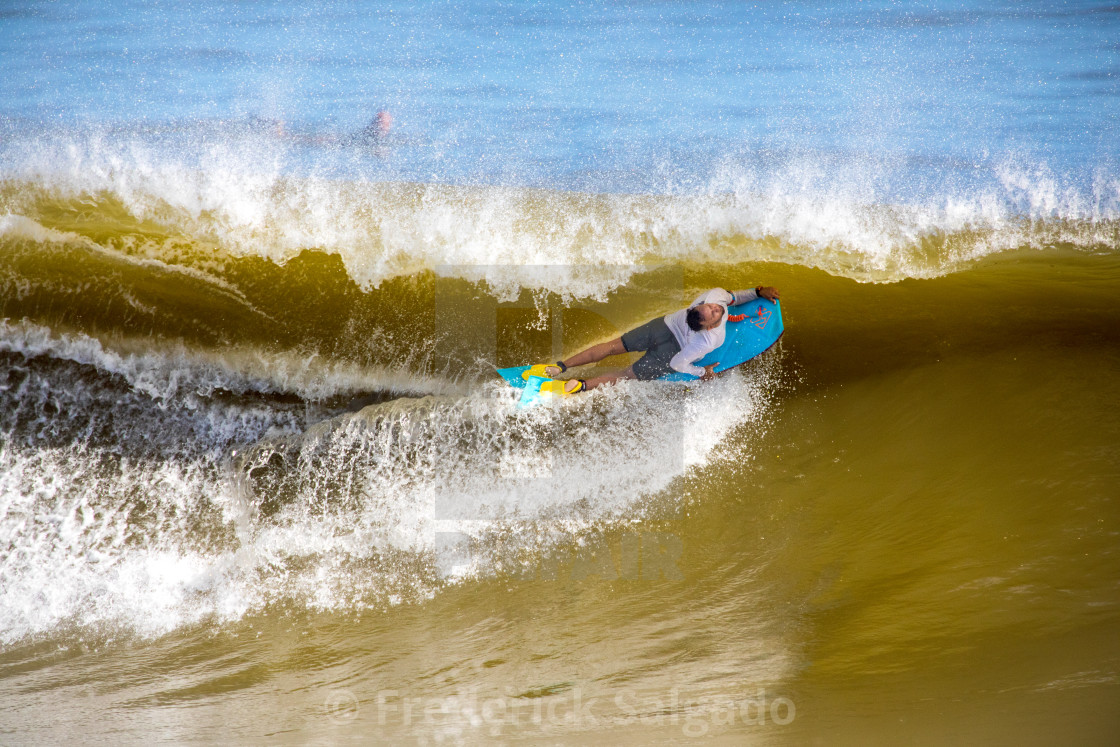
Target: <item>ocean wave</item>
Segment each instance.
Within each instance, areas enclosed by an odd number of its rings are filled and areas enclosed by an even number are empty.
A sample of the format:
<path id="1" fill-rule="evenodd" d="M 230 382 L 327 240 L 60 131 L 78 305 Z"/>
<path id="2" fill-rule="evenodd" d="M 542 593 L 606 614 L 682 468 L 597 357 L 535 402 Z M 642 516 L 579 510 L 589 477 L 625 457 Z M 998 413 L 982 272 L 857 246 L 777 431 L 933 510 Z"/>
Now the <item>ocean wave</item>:
<path id="1" fill-rule="evenodd" d="M 459 392 L 457 383 L 405 370 L 363 366 L 343 361 L 330 361 L 313 354 L 303 356 L 297 351 L 274 352 L 244 348 L 204 351 L 176 343 L 156 345 L 149 339 L 119 339 L 112 348 L 93 336 L 82 333 L 57 333 L 45 326 L 27 321 L 0 320 L 0 351 L 16 353 L 26 358 L 45 356 L 90 366 L 103 374 L 121 376 L 134 390 L 161 402 L 177 401 L 189 397 L 208 397 L 220 392 L 236 394 L 293 394 L 307 401 L 320 401 L 340 396 L 382 391 L 416 394 Z"/>
<path id="2" fill-rule="evenodd" d="M 24 230 L 31 220 L 43 229 L 39 240 L 62 240 L 76 233 L 159 260 L 175 243 L 176 261 L 205 266 L 215 253 L 285 262 L 307 249 L 339 255 L 353 281 L 368 290 L 390 279 L 432 270 L 489 284 L 501 296 L 544 286 L 533 267 L 569 267 L 568 278 L 546 287 L 571 297 L 600 299 L 650 265 L 767 261 L 801 265 L 860 280 L 885 281 L 942 275 L 978 258 L 1012 249 L 1061 245 L 1115 252 L 1120 246 L 1120 178 L 1102 168 L 1086 186 L 1026 157 L 1007 156 L 976 167 L 986 174 L 966 187 L 949 183 L 903 202 L 888 200 L 891 164 L 810 155 L 729 159 L 703 185 L 675 194 L 590 194 L 521 187 L 381 182 L 291 175 L 279 145 L 257 142 L 249 149 L 225 142 L 207 143 L 188 154 L 142 142 L 96 137 L 13 149 L 6 157 L 0 199 L 7 231 Z M 148 241 L 126 241 L 142 234 Z"/>
<path id="3" fill-rule="evenodd" d="M 103 382 L 92 386 L 75 372 L 39 366 L 42 390 L 65 400 L 36 410 L 51 434 L 33 439 L 25 430 L 0 452 L 0 539 L 19 549 L 1 561 L 6 583 L 0 591 L 0 642 L 11 643 L 43 632 L 155 636 L 189 625 L 233 620 L 275 604 L 312 610 L 354 611 L 426 598 L 450 582 L 532 572 L 547 554 L 589 532 L 608 531 L 659 510 L 653 500 L 688 472 L 718 461 L 749 459 L 750 442 L 727 440 L 737 427 L 760 420 L 768 405 L 772 368 L 731 376 L 698 391 L 626 384 L 551 408 L 517 411 L 513 392 L 501 385 L 484 387 L 470 396 L 403 399 L 300 428 L 298 413 L 256 407 L 260 417 L 247 419 L 242 408 L 217 407 L 205 412 L 179 400 L 160 411 L 129 400 L 146 395 Z M 89 419 L 114 423 L 93 439 Z M 665 495 L 670 512 L 681 497 Z M 214 421 L 209 429 L 199 428 L 196 419 Z"/>

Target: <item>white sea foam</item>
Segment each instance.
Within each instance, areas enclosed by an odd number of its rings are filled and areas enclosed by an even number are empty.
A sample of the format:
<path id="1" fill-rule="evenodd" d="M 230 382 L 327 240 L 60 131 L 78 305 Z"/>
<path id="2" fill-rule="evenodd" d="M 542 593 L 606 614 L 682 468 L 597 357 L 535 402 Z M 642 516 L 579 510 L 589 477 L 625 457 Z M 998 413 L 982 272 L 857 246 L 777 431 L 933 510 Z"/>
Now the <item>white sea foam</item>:
<path id="1" fill-rule="evenodd" d="M 315 609 L 357 609 L 424 597 L 456 579 L 507 571 L 586 531 L 628 523 L 650 509 L 650 498 L 662 494 L 670 507 L 680 500 L 666 493 L 680 476 L 722 457 L 743 458 L 743 449 L 725 439 L 736 428 L 757 418 L 766 405 L 766 377 L 733 375 L 696 391 L 631 382 L 537 410 L 516 410 L 513 391 L 495 385 L 464 397 L 445 396 L 390 402 L 300 430 L 296 413 L 260 407 L 185 402 L 159 387 L 86 383 L 77 371 L 28 360 L 32 373 L 20 392 L 4 391 L 21 403 L 11 418 L 38 421 L 19 430 L 0 450 L 0 541 L 14 550 L 1 559 L 0 641 L 7 643 L 64 626 L 150 636 L 204 621 L 233 620 L 275 601 Z M 57 360 L 94 359 L 101 368 L 134 372 L 137 361 L 122 364 L 92 343 L 28 341 L 22 352 L 51 351 Z M 99 438 L 91 435 L 106 417 L 111 425 Z"/>
<path id="2" fill-rule="evenodd" d="M 6 643 L 67 624 L 89 631 L 108 625 L 111 630 L 154 636 L 222 612 L 227 618 L 243 612 L 246 601 L 237 602 L 248 588 L 230 589 L 227 554 L 205 555 L 190 549 L 190 535 L 181 528 L 166 526 L 177 516 L 197 516 L 198 506 L 213 487 L 194 470 L 167 466 L 124 465 L 116 477 L 108 479 L 79 448 L 24 451 L 8 447 L 0 449 L 0 543 L 14 549 L 0 560 L 4 581 L 0 597 L 0 642 Z M 138 543 L 133 535 L 140 528 L 130 514 L 137 509 L 123 498 L 140 494 L 153 504 L 161 526 L 146 528 L 150 535 Z"/>
<path id="3" fill-rule="evenodd" d="M 597 195 L 497 186 L 458 187 L 434 184 L 376 183 L 291 175 L 283 145 L 264 141 L 202 143 L 188 153 L 135 141 L 93 136 L 58 144 L 38 141 L 11 154 L 1 176 L 30 186 L 8 197 L 7 212 L 26 216 L 33 208 L 27 202 L 37 190 L 56 195 L 113 195 L 137 218 L 163 225 L 168 231 L 233 253 L 284 262 L 306 248 L 339 254 L 351 276 L 364 287 L 423 270 L 439 270 L 488 283 L 502 295 L 541 286 L 533 266 L 569 266 L 569 276 L 547 287 L 569 297 L 598 298 L 627 282 L 640 265 L 670 263 L 772 261 L 801 264 L 868 281 L 939 275 L 984 254 L 1062 241 L 1078 246 L 1113 245 L 1120 212 L 1120 179 L 1101 171 L 1088 189 L 1021 155 L 977 165 L 983 176 L 970 187 L 941 184 L 936 192 L 895 203 L 886 198 L 897 167 L 888 161 L 828 159 L 810 155 L 773 161 L 728 158 L 703 187 L 673 195 Z M 931 255 L 926 244 L 965 232 Z"/>

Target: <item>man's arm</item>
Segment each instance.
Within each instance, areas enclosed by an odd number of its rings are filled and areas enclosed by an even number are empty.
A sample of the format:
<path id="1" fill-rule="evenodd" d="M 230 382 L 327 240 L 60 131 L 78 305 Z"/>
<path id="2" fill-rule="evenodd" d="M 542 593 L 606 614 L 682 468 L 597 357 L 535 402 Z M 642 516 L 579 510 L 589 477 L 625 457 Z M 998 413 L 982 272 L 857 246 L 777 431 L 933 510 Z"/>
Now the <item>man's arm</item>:
<path id="1" fill-rule="evenodd" d="M 721 288 L 713 288 L 699 295 L 690 305 L 689 309 L 704 303 L 717 303 L 726 305 L 730 305 L 733 299 L 733 294 Z"/>
<path id="2" fill-rule="evenodd" d="M 752 289 L 737 291 L 732 294 L 733 299 L 730 305 L 740 305 L 748 302 L 760 297 L 773 301 L 779 298 L 779 294 L 777 289 L 773 287 L 760 286 Z"/>
<path id="3" fill-rule="evenodd" d="M 751 289 L 747 290 L 742 290 L 731 293 L 732 299 L 729 305 L 734 306 L 741 305 L 753 300 L 758 297 L 757 289 Z"/>
<path id="4" fill-rule="evenodd" d="M 685 373 L 700 377 L 704 376 L 707 372 L 706 368 L 695 365 L 694 361 L 698 360 L 712 351 L 706 346 L 692 342 L 676 354 L 670 361 L 670 367 L 679 372 Z"/>
<path id="5" fill-rule="evenodd" d="M 722 288 L 714 288 L 700 295 L 690 304 L 690 308 L 705 303 L 718 303 L 730 306 L 741 305 L 760 297 L 773 301 L 779 297 L 777 289 L 760 285 L 752 289 L 729 292 Z"/>

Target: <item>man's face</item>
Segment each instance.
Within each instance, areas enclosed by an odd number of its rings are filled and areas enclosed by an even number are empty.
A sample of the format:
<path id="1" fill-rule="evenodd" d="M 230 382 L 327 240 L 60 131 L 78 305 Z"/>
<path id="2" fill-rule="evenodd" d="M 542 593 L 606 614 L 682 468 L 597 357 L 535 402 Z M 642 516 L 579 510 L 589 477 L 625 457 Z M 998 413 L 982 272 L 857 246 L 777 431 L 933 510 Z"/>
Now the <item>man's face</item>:
<path id="1" fill-rule="evenodd" d="M 699 313 L 702 328 L 706 330 L 711 329 L 719 325 L 723 318 L 724 312 L 724 307 L 719 304 L 713 303 L 705 303 L 696 307 Z"/>

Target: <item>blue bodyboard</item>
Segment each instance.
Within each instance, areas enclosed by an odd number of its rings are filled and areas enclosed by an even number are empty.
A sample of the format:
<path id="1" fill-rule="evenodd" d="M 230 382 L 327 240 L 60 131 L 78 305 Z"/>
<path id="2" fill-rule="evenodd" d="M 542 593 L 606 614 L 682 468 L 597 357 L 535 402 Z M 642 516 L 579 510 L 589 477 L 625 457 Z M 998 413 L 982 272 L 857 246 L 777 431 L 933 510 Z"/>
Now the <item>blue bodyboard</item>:
<path id="1" fill-rule="evenodd" d="M 527 366 L 504 368 L 496 369 L 499 374 L 512 386 L 516 388 L 526 388 L 527 382 L 521 375 L 532 366 Z"/>
<path id="2" fill-rule="evenodd" d="M 746 315 L 742 321 L 728 321 L 725 326 L 726 334 L 724 344 L 694 364 L 702 367 L 718 362 L 715 371 L 721 372 L 745 363 L 769 349 L 778 341 L 784 331 L 780 302 L 759 298 L 742 305 L 729 307 L 729 316 Z M 694 381 L 699 377 L 679 372 L 674 372 L 657 378 L 664 381 Z"/>
<path id="3" fill-rule="evenodd" d="M 534 376 L 530 376 L 527 381 L 522 380 L 522 394 L 518 403 L 519 408 L 530 407 L 540 403 L 546 397 L 541 392 L 542 385 L 550 379 L 542 377 Z"/>

